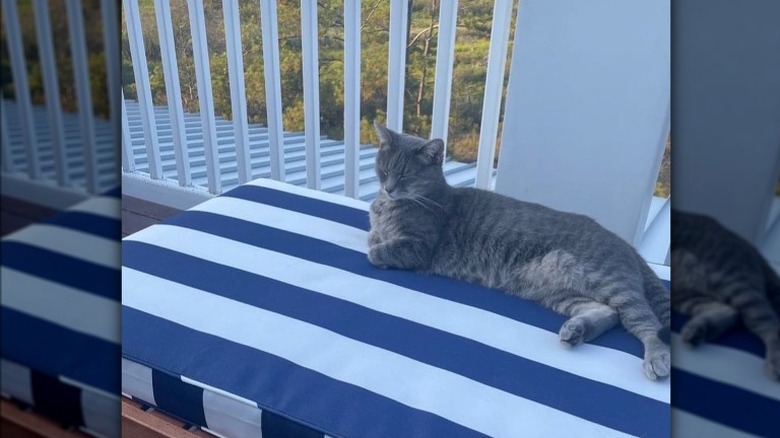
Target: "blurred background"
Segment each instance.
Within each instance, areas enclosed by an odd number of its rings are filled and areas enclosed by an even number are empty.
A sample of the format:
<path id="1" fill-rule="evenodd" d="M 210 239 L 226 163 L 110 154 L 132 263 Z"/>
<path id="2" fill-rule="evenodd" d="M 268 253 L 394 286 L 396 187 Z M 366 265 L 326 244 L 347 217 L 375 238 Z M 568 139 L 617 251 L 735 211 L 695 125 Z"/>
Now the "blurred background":
<path id="1" fill-rule="evenodd" d="M 780 67 L 780 3 L 766 0 L 735 2 L 724 0 L 681 0 L 672 3 L 672 122 L 675 145 L 673 152 L 674 209 L 706 215 L 715 219 L 761 253 L 776 272 L 780 272 Z M 776 436 L 780 427 L 780 383 L 765 374 L 765 357 L 772 350 L 745 326 L 741 315 L 737 326 L 709 342 L 694 348 L 681 343 L 680 328 L 691 316 L 673 312 L 673 350 L 672 421 L 674 436 Z M 780 295 L 780 286 L 774 290 L 768 287 L 753 292 L 764 297 L 762 307 L 777 320 L 780 309 L 771 306 L 771 297 Z M 691 272 L 672 269 L 672 293 L 683 278 Z M 719 266 L 742 262 L 726 257 Z M 707 242 L 714 253 L 722 242 Z M 721 299 L 721 303 L 731 306 L 732 301 Z M 764 322 L 771 323 L 769 315 Z"/>

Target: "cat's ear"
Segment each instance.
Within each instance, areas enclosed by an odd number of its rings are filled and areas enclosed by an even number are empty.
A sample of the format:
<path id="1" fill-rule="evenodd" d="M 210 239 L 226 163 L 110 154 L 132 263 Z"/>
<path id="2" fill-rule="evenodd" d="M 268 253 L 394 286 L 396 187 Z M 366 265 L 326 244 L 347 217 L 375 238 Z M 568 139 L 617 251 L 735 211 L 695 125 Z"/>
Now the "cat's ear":
<path id="1" fill-rule="evenodd" d="M 444 147 L 444 142 L 440 139 L 433 139 L 421 145 L 418 149 L 418 154 L 421 154 L 428 163 L 437 165 L 441 165 L 443 161 Z"/>
<path id="2" fill-rule="evenodd" d="M 392 131 L 391 131 L 380 123 L 374 119 L 374 125 L 378 138 L 380 142 L 380 148 L 386 147 L 392 145 Z"/>

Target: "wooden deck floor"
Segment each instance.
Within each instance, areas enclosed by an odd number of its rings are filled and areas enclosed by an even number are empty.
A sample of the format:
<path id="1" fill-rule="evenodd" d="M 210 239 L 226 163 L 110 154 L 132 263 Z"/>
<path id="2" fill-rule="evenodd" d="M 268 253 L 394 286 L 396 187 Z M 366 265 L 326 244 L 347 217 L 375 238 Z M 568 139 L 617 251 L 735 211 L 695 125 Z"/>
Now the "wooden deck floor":
<path id="1" fill-rule="evenodd" d="M 152 225 L 180 212 L 180 210 L 128 196 L 122 196 L 122 209 L 121 213 L 122 227 L 122 238 L 126 236 Z M 31 224 L 47 218 L 57 213 L 57 210 L 31 203 L 15 198 L 2 196 L 0 206 L 0 236 L 4 236 Z"/>
<path id="2" fill-rule="evenodd" d="M 19 199 L 5 196 L 0 196 L 0 236 L 5 236 L 28 225 L 46 218 L 56 213 L 58 211 Z"/>
<path id="3" fill-rule="evenodd" d="M 150 202 L 133 197 L 123 195 L 121 216 L 122 222 L 122 238 L 161 221 L 181 211 L 167 206 Z"/>

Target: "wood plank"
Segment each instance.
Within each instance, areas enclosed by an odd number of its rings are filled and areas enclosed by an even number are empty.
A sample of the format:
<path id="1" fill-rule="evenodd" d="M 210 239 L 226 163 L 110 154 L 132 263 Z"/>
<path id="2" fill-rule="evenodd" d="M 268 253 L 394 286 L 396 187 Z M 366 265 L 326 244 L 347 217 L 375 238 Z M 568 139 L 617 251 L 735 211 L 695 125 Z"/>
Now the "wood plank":
<path id="1" fill-rule="evenodd" d="M 147 216 L 128 210 L 122 210 L 121 219 L 122 224 L 121 226 L 123 238 L 127 235 L 132 234 L 143 229 L 160 222 L 160 220 L 152 217 Z"/>
<path id="2" fill-rule="evenodd" d="M 5 236 L 35 222 L 28 218 L 7 212 L 3 210 L 4 211 L 0 211 L 0 236 Z"/>
<path id="3" fill-rule="evenodd" d="M 196 438 L 204 435 L 198 435 L 184 428 L 182 423 L 169 417 L 163 415 L 155 411 L 149 412 L 142 410 L 141 405 L 138 403 L 123 397 L 122 400 L 122 436 L 141 438 Z"/>
<path id="4" fill-rule="evenodd" d="M 122 209 L 130 211 L 142 215 L 160 220 L 165 219 L 180 212 L 180 210 L 129 196 L 123 194 L 122 199 Z"/>
<path id="5" fill-rule="evenodd" d="M 85 438 L 89 436 L 79 431 L 71 431 L 63 429 L 60 425 L 49 419 L 31 411 L 21 409 L 20 406 L 6 399 L 0 399 L 0 436 L 6 437 L 23 438 Z"/>
<path id="6" fill-rule="evenodd" d="M 15 213 L 16 215 L 29 218 L 34 221 L 43 219 L 56 213 L 57 210 L 25 201 L 24 200 L 7 196 L 0 196 L 0 209 L 4 212 Z"/>

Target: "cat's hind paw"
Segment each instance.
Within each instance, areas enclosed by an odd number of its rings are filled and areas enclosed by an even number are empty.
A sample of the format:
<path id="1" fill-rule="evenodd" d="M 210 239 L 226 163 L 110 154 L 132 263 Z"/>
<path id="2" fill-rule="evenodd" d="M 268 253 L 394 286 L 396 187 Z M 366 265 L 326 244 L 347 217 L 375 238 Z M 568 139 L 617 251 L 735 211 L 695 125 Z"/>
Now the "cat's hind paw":
<path id="1" fill-rule="evenodd" d="M 765 361 L 765 372 L 770 379 L 775 380 L 780 380 L 780 351 L 776 351 L 768 356 Z"/>
<path id="2" fill-rule="evenodd" d="M 702 344 L 707 338 L 707 328 L 705 324 L 695 319 L 692 319 L 682 328 L 681 333 L 682 340 L 687 344 L 694 347 Z"/>
<path id="3" fill-rule="evenodd" d="M 669 376 L 671 367 L 671 359 L 669 351 L 658 351 L 646 356 L 643 365 L 646 376 L 651 380 L 655 380 L 665 378 Z"/>
<path id="4" fill-rule="evenodd" d="M 580 320 L 570 319 L 563 324 L 559 332 L 559 338 L 561 343 L 564 347 L 571 348 L 583 343 L 584 342 L 585 328 L 583 322 Z"/>

